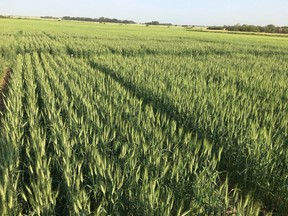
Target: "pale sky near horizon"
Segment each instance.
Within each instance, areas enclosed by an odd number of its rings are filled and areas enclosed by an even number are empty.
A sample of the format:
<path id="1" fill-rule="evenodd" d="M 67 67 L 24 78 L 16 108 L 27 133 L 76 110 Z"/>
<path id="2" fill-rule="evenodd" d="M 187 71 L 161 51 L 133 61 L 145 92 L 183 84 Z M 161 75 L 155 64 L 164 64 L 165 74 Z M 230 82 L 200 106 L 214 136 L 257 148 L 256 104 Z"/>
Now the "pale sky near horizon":
<path id="1" fill-rule="evenodd" d="M 67 16 L 73 16 L 97 18 L 104 16 L 109 18 L 126 19 L 141 22 L 157 21 L 165 23 L 200 25 L 233 25 L 238 23 L 243 24 L 264 25 L 273 24 L 279 26 L 288 26 L 288 0 L 176 0 L 116 0 L 103 0 L 101 1 L 85 0 L 0 0 L 0 14 L 5 15 L 40 16 L 54 16 L 58 17 Z"/>

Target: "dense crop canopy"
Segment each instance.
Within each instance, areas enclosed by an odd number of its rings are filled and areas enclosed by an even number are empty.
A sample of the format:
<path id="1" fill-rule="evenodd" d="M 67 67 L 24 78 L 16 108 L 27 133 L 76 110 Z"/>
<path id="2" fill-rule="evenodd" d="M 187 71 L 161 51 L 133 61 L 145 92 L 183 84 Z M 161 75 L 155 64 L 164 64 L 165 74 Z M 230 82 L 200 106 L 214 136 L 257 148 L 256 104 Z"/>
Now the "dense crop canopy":
<path id="1" fill-rule="evenodd" d="M 10 25 L 0 35 L 7 43 L 0 42 L 0 52 L 3 62 L 10 64 L 13 70 L 5 97 L 6 110 L 1 120 L 0 155 L 0 212 L 6 215 L 222 215 L 237 213 L 237 215 L 256 215 L 267 210 L 281 215 L 287 213 L 288 203 L 287 152 L 288 130 L 288 63 L 288 38 L 191 32 L 176 28 L 144 28 L 140 26 L 124 26 L 69 22 L 6 20 Z"/>

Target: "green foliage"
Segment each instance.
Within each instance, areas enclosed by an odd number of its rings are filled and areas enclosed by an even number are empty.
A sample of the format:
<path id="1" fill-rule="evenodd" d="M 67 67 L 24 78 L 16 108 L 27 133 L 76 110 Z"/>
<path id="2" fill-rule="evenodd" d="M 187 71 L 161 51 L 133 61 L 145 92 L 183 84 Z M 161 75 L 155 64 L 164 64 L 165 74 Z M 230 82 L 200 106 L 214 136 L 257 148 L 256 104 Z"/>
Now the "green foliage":
<path id="1" fill-rule="evenodd" d="M 257 32 L 274 33 L 278 33 L 287 34 L 288 32 L 288 26 L 279 27 L 272 25 L 263 26 L 247 25 L 238 25 L 234 26 L 224 26 L 223 29 L 225 28 L 226 30 L 231 31 L 236 31 L 253 32 Z"/>
<path id="2" fill-rule="evenodd" d="M 279 215 L 287 214 L 288 197 L 287 166 L 288 109 L 287 104 L 287 52 L 288 44 L 286 38 L 230 35 L 198 32 L 188 32 L 183 29 L 154 27 L 149 29 L 139 26 L 119 26 L 68 22 L 17 20 L 7 20 L 5 30 L 0 35 L 7 43 L 0 42 L 1 55 L 13 63 L 13 69 L 5 102 L 6 110 L 1 122 L 0 151 L 0 212 L 5 215 L 230 215 L 258 215 L 265 209 Z"/>
<path id="3" fill-rule="evenodd" d="M 131 20 L 120 20 L 113 18 L 114 19 L 102 17 L 98 18 L 94 18 L 78 17 L 73 17 L 65 16 L 61 19 L 66 20 L 71 20 L 91 22 L 110 23 L 118 23 L 131 24 L 135 24 L 135 22 Z"/>
<path id="4" fill-rule="evenodd" d="M 225 30 L 225 27 L 219 26 L 211 26 L 206 29 L 210 30 Z"/>

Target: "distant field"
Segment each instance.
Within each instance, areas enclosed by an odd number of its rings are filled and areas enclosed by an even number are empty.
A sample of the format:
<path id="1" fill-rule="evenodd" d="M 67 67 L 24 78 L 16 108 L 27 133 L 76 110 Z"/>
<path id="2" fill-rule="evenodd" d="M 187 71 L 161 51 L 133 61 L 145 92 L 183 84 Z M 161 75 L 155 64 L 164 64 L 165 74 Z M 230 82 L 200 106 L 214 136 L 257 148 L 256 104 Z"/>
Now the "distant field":
<path id="1" fill-rule="evenodd" d="M 248 35 L 265 36 L 281 37 L 285 37 L 288 38 L 288 34 L 273 33 L 257 32 L 251 32 L 235 31 L 219 30 L 209 30 L 204 28 L 200 29 L 207 32 L 220 33 L 234 34 L 243 35 Z M 192 28 L 191 30 L 198 30 L 193 28 Z"/>
<path id="2" fill-rule="evenodd" d="M 288 207 L 288 38 L 273 36 L 241 35 L 194 31 L 175 27 L 164 27 L 42 20 L 0 19 L 0 68 L 9 67 L 12 71 L 5 97 L 5 112 L 1 118 L 0 141 L 0 212 L 4 215 L 232 215 L 288 215 Z"/>

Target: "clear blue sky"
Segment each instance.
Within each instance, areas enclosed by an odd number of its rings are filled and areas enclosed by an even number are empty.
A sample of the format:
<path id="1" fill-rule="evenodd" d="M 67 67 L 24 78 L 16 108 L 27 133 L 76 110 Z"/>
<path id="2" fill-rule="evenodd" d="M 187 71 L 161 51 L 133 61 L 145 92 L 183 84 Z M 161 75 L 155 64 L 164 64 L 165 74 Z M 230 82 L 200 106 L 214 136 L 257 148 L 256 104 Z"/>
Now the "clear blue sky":
<path id="1" fill-rule="evenodd" d="M 0 14 L 9 15 L 44 16 L 48 15 L 55 16 L 76 16 L 97 18 L 102 16 L 112 18 L 133 20 L 137 22 L 146 22 L 156 20 L 162 22 L 177 24 L 210 25 L 233 25 L 238 23 L 245 24 L 251 24 L 262 25 L 273 24 L 281 26 L 285 25 L 288 26 L 288 0 L 172 0 L 100 0 L 10 0 L 0 0 Z"/>

